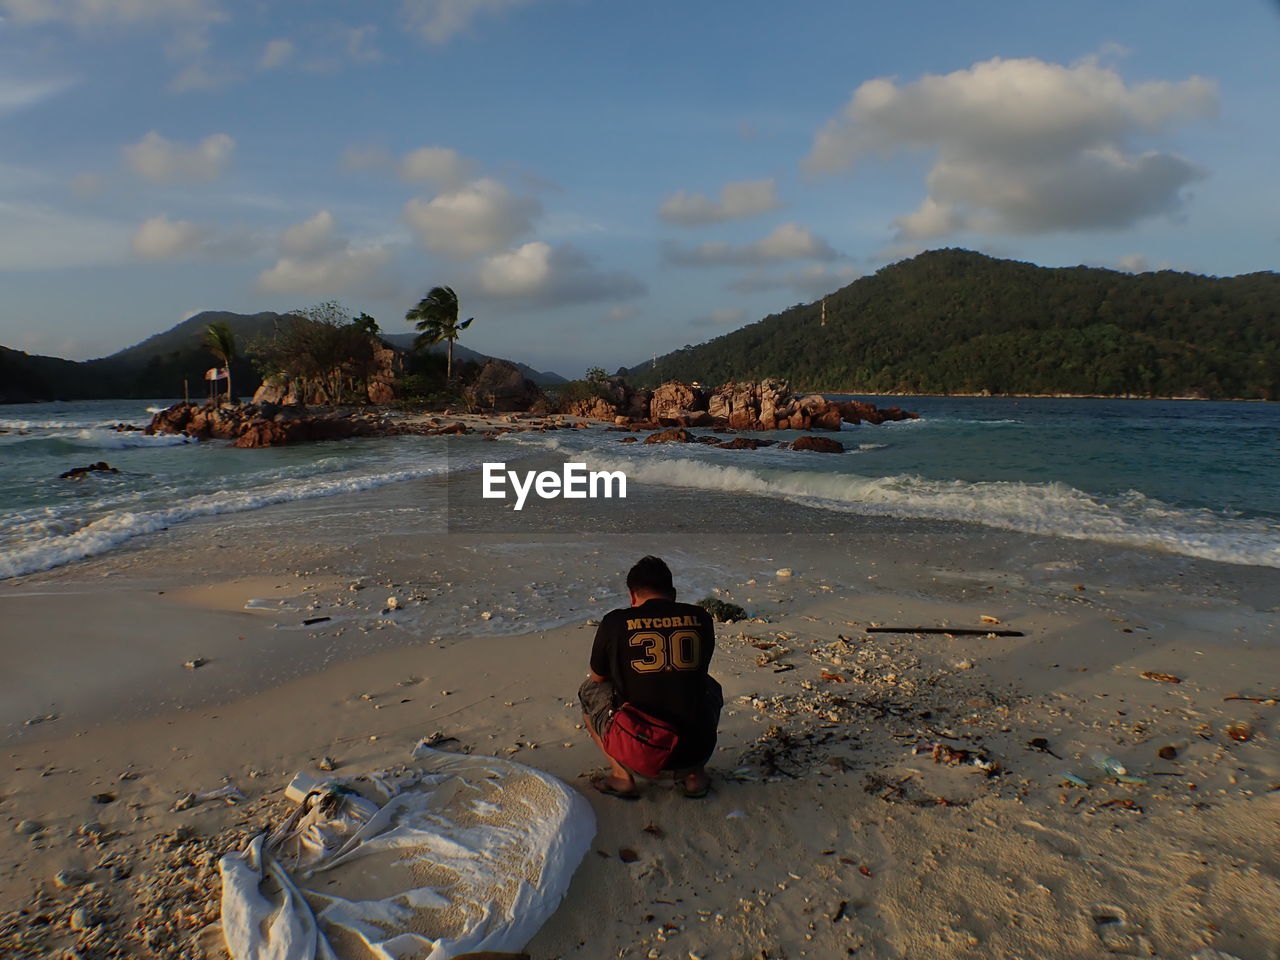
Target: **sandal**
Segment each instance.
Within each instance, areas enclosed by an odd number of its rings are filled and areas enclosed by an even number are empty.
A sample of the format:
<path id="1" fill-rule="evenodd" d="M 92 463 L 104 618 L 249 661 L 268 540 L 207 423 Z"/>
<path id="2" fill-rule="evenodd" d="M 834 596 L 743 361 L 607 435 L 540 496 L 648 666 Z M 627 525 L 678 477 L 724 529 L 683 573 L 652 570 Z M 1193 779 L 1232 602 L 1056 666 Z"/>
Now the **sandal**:
<path id="1" fill-rule="evenodd" d="M 701 799 L 706 797 L 710 791 L 711 783 L 709 776 L 700 788 L 692 789 L 688 786 L 687 782 L 681 784 L 681 788 L 683 796 L 688 799 Z"/>
<path id="2" fill-rule="evenodd" d="M 619 799 L 633 801 L 639 799 L 640 795 L 637 790 L 620 790 L 611 785 L 608 775 L 600 775 L 591 778 L 590 783 L 593 788 L 601 794 Z"/>

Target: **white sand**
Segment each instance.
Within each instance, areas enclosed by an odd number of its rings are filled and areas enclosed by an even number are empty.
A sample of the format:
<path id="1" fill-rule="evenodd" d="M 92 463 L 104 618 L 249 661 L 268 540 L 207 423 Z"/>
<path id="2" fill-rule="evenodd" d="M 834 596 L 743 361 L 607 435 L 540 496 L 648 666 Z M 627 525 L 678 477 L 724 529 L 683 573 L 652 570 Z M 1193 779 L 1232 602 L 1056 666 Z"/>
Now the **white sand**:
<path id="1" fill-rule="evenodd" d="M 193 524 L 116 554 L 0 585 L 4 758 L 0 803 L 0 948 L 34 924 L 12 914 L 43 890 L 53 933 L 38 941 L 43 952 L 95 940 L 61 926 L 75 894 L 53 888 L 53 874 L 116 854 L 139 869 L 115 883 L 97 869 L 102 939 L 141 955 L 121 931 L 177 921 L 174 957 L 207 917 L 138 917 L 135 893 L 174 828 L 188 825 L 200 839 L 251 830 L 272 811 L 289 777 L 331 755 L 341 775 L 405 761 L 418 738 L 442 731 L 465 749 L 515 756 L 588 792 L 601 830 L 562 907 L 527 949 L 532 957 L 1105 957 L 1106 947 L 1182 959 L 1209 945 L 1245 960 L 1272 960 L 1280 943 L 1280 706 L 1225 696 L 1280 697 L 1275 622 L 1280 573 L 954 527 L 866 523 L 835 536 L 445 536 L 412 517 L 413 485 L 373 492 Z M 696 803 L 655 782 L 637 804 L 594 796 L 581 775 L 601 767 L 573 702 L 593 635 L 585 621 L 620 603 L 625 565 L 646 551 L 668 555 L 678 575 L 716 586 L 765 620 L 721 627 L 713 670 L 727 693 L 712 796 Z M 981 627 L 984 614 L 1027 636 L 1001 639 L 866 633 L 868 624 Z M 984 752 L 1006 771 L 993 778 L 912 751 L 938 743 Z M 250 803 L 170 809 L 183 794 L 216 788 L 229 776 Z M 1095 748 L 1109 751 L 1150 782 L 1143 786 L 1106 782 L 1087 760 Z M 216 883 L 205 879 L 185 892 L 192 905 L 216 903 Z M 76 835 L 87 821 L 120 834 L 104 843 Z M 1229 739 L 1224 728 L 1246 721 L 1253 729 L 1246 743 Z M 1093 779 L 1091 789 L 1061 785 L 1063 771 Z M 244 610 L 249 599 L 287 602 L 288 608 Z M 1143 679 L 1143 670 L 1178 675 L 1178 685 Z M 1062 760 L 1026 747 L 1040 736 Z M 14 832 L 21 820 L 42 825 L 33 837 Z M 404 609 L 383 617 L 388 595 Z M 558 606 L 566 626 L 545 626 Z"/>

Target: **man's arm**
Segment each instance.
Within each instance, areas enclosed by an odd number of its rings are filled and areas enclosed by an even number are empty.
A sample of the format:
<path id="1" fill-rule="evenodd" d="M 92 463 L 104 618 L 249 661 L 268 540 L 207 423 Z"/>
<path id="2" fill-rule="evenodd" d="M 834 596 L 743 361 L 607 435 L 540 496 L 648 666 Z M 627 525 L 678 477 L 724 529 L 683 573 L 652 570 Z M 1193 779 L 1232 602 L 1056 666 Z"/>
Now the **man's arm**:
<path id="1" fill-rule="evenodd" d="M 598 683 L 609 680 L 610 660 L 609 630 L 606 628 L 610 618 L 606 616 L 597 628 L 590 657 L 588 675 L 591 680 Z"/>

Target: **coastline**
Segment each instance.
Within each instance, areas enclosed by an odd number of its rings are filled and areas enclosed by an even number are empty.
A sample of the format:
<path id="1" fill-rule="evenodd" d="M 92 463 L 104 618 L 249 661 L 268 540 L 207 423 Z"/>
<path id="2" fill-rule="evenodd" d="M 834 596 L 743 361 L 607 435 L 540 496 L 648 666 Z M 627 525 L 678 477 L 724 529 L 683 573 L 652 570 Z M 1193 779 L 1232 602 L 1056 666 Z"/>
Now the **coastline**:
<path id="1" fill-rule="evenodd" d="M 465 748 L 535 765 L 584 790 L 583 773 L 600 767 L 572 702 L 593 633 L 586 622 L 618 604 L 624 566 L 644 551 L 668 556 L 690 600 L 716 588 L 766 621 L 720 626 L 714 672 L 727 690 L 713 797 L 695 806 L 656 783 L 634 806 L 591 795 L 600 831 L 562 906 L 528 947 L 531 956 L 717 956 L 755 949 L 772 956 L 1027 955 L 1064 959 L 1101 951 L 1102 936 L 1144 938 L 1164 956 L 1187 956 L 1205 944 L 1250 960 L 1278 939 L 1280 779 L 1274 748 L 1278 707 L 1224 696 L 1272 698 L 1279 571 L 942 522 L 839 517 L 794 504 L 755 504 L 793 534 L 753 533 L 749 509 L 730 533 L 712 495 L 651 490 L 626 534 L 546 532 L 532 513 L 513 533 L 453 532 L 432 509 L 431 480 L 354 493 L 196 521 L 89 560 L 0 583 L 9 661 L 28 664 L 7 682 L 35 695 L 7 717 L 0 902 L 7 917 L 42 890 L 51 915 L 68 922 L 73 904 L 111 891 L 58 890 L 50 878 L 73 866 L 105 885 L 117 855 L 137 869 L 118 883 L 102 931 L 129 929 L 139 912 L 128 896 L 157 869 L 153 851 L 221 848 L 275 811 L 288 778 L 332 755 L 340 776 L 406 761 L 412 744 L 439 731 Z M 984 615 L 1027 634 L 1022 639 L 866 633 L 869 624 L 980 626 Z M 936 742 L 981 749 L 1008 771 L 994 778 L 911 751 Z M 1145 787 L 1103 782 L 1089 765 L 1088 752 L 1104 748 L 1149 777 Z M 248 801 L 171 809 L 185 794 L 217 789 L 228 776 Z M 211 875 L 197 891 L 199 924 L 202 928 L 218 884 Z M 1122 927 L 1094 922 L 1098 903 L 1122 910 Z M 1254 730 L 1246 743 L 1227 738 L 1225 726 L 1248 721 Z M 790 650 L 761 668 L 757 642 Z M 245 610 L 244 603 L 289 598 L 289 608 Z M 1064 771 L 1095 781 L 1088 790 L 1061 785 Z M 1178 685 L 1144 679 L 1142 670 L 1180 676 Z M 1043 736 L 1062 761 L 1025 746 Z M 91 610 L 95 641 L 74 628 Z M 53 924 L 65 944 L 90 938 Z M 401 597 L 403 610 L 383 615 L 387 596 Z M 44 825 L 34 836 L 14 831 L 25 820 Z M 1154 756 L 1165 745 L 1180 750 L 1175 763 Z M 640 854 L 631 864 L 616 857 L 624 845 Z M 61 650 L 29 642 L 59 636 Z M 192 838 L 157 844 L 186 827 Z"/>

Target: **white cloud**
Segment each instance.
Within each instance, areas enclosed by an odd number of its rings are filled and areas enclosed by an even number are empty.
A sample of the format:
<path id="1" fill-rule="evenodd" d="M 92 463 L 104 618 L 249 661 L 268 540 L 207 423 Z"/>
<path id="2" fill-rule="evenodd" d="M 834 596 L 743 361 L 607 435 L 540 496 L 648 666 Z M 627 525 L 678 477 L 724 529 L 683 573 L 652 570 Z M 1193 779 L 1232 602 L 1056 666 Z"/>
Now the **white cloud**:
<path id="1" fill-rule="evenodd" d="M 1119 257 L 1118 266 L 1120 270 L 1131 273 L 1142 273 L 1150 270 L 1150 265 L 1147 257 L 1141 254 L 1130 254 Z"/>
<path id="2" fill-rule="evenodd" d="M 320 297 L 347 295 L 383 298 L 391 295 L 396 287 L 388 272 L 393 253 L 389 248 L 380 246 L 358 249 L 345 249 L 340 253 L 313 260 L 283 257 L 258 276 L 258 287 L 265 292 L 293 294 Z"/>
<path id="3" fill-rule="evenodd" d="M 708 242 L 692 247 L 671 243 L 664 246 L 664 256 L 668 263 L 687 266 L 751 265 L 792 260 L 834 260 L 840 256 L 826 241 L 816 235 L 808 228 L 796 223 L 785 223 L 763 238 L 750 244 L 738 245 L 721 242 Z"/>
<path id="4" fill-rule="evenodd" d="M 183 220 L 172 221 L 162 214 L 148 219 L 140 225 L 132 240 L 132 248 L 138 256 L 149 259 L 169 259 L 196 252 L 207 236 L 207 230 L 189 221 Z"/>
<path id="5" fill-rule="evenodd" d="M 0 12 L 20 24 L 61 23 L 83 28 L 108 24 L 131 24 L 158 21 L 183 22 L 213 22 L 225 18 L 217 4 L 211 0 L 0 0 Z"/>
<path id="6" fill-rule="evenodd" d="M 353 247 L 348 240 L 337 235 L 335 220 L 327 210 L 321 210 L 309 219 L 284 230 L 279 239 L 279 257 L 274 265 L 258 276 L 258 289 L 267 292 L 322 297 L 348 295 L 382 298 L 393 295 L 397 286 L 391 267 L 394 252 L 391 246 L 384 244 Z"/>
<path id="7" fill-rule="evenodd" d="M 336 236 L 336 223 L 331 213 L 327 210 L 321 210 L 306 221 L 289 227 L 283 231 L 279 243 L 280 252 L 285 256 L 300 258 L 316 258 L 346 247 L 346 241 Z"/>
<path id="8" fill-rule="evenodd" d="M 428 146 L 419 148 L 406 155 L 400 164 L 400 176 L 408 182 L 427 182 L 443 190 L 455 190 L 468 180 L 473 165 L 456 151 L 450 148 Z"/>
<path id="9" fill-rule="evenodd" d="M 294 56 L 296 48 L 293 42 L 284 38 L 270 40 L 265 46 L 259 60 L 259 67 L 264 70 L 276 69 L 282 66 Z"/>
<path id="10" fill-rule="evenodd" d="M 690 320 L 690 325 L 696 327 L 730 327 L 735 328 L 742 325 L 747 319 L 746 310 L 739 308 L 722 308 L 711 311 L 709 314 L 696 317 Z"/>
<path id="11" fill-rule="evenodd" d="M 442 44 L 467 28 L 472 20 L 482 15 L 496 15 L 527 4 L 532 0 L 402 0 L 401 8 L 407 27 L 433 44 Z"/>
<path id="12" fill-rule="evenodd" d="M 0 113 L 15 112 L 35 105 L 57 95 L 72 85 L 73 81 L 65 79 L 55 80 L 30 80 L 8 77 L 0 79 Z"/>
<path id="13" fill-rule="evenodd" d="M 224 133 L 213 134 L 196 144 L 190 146 L 170 141 L 152 130 L 137 143 L 123 148 L 127 164 L 134 173 L 150 181 L 161 183 L 184 181 L 193 182 L 214 180 L 228 167 L 235 145 L 233 138 Z"/>
<path id="14" fill-rule="evenodd" d="M 523 306 L 549 306 L 612 299 L 626 299 L 643 294 L 645 286 L 632 275 L 622 271 L 603 271 L 596 269 L 589 259 L 568 244 L 554 247 L 543 241 L 532 241 L 511 250 L 485 258 L 476 271 L 477 290 L 481 295 Z"/>
<path id="15" fill-rule="evenodd" d="M 540 211 L 540 204 L 533 198 L 517 196 L 496 180 L 482 178 L 452 192 L 440 194 L 428 202 L 416 197 L 405 206 L 404 217 L 425 249 L 443 256 L 459 259 L 494 253 L 506 247 L 531 229 L 533 219 Z"/>
<path id="16" fill-rule="evenodd" d="M 162 213 L 143 222 L 134 233 L 131 244 L 134 254 L 145 259 L 172 259 L 182 257 L 199 257 L 203 259 L 221 259 L 242 257 L 255 253 L 259 246 L 257 238 L 248 231 L 240 230 L 221 231 L 209 226 L 196 224 L 186 220 L 171 220 Z"/>
<path id="17" fill-rule="evenodd" d="M 834 291 L 850 283 L 863 275 L 861 270 L 852 264 L 815 263 L 781 274 L 753 273 L 732 282 L 730 288 L 741 293 L 757 293 L 780 289 L 791 290 L 809 298 L 814 298 Z"/>
<path id="18" fill-rule="evenodd" d="M 710 224 L 748 217 L 773 210 L 779 206 L 775 181 L 770 178 L 765 180 L 731 182 L 721 188 L 719 200 L 712 200 L 704 195 L 680 191 L 666 196 L 659 209 L 659 217 L 668 222 L 691 226 Z"/>
<path id="19" fill-rule="evenodd" d="M 1115 70 L 1090 59 L 1066 67 L 1034 59 L 1007 60 L 996 58 L 943 76 L 929 75 L 903 86 L 883 77 L 862 83 L 841 112 L 818 133 L 805 166 L 813 172 L 830 173 L 850 169 L 869 157 L 887 157 L 904 150 L 925 150 L 935 154 L 921 206 L 895 220 L 898 240 L 929 240 L 966 230 L 990 233 L 1026 233 L 1125 227 L 1149 216 L 1173 212 L 1182 204 L 1182 190 L 1205 173 L 1189 161 L 1170 153 L 1136 151 L 1132 141 L 1216 112 L 1217 92 L 1213 82 L 1194 76 L 1184 81 L 1127 84 Z"/>

